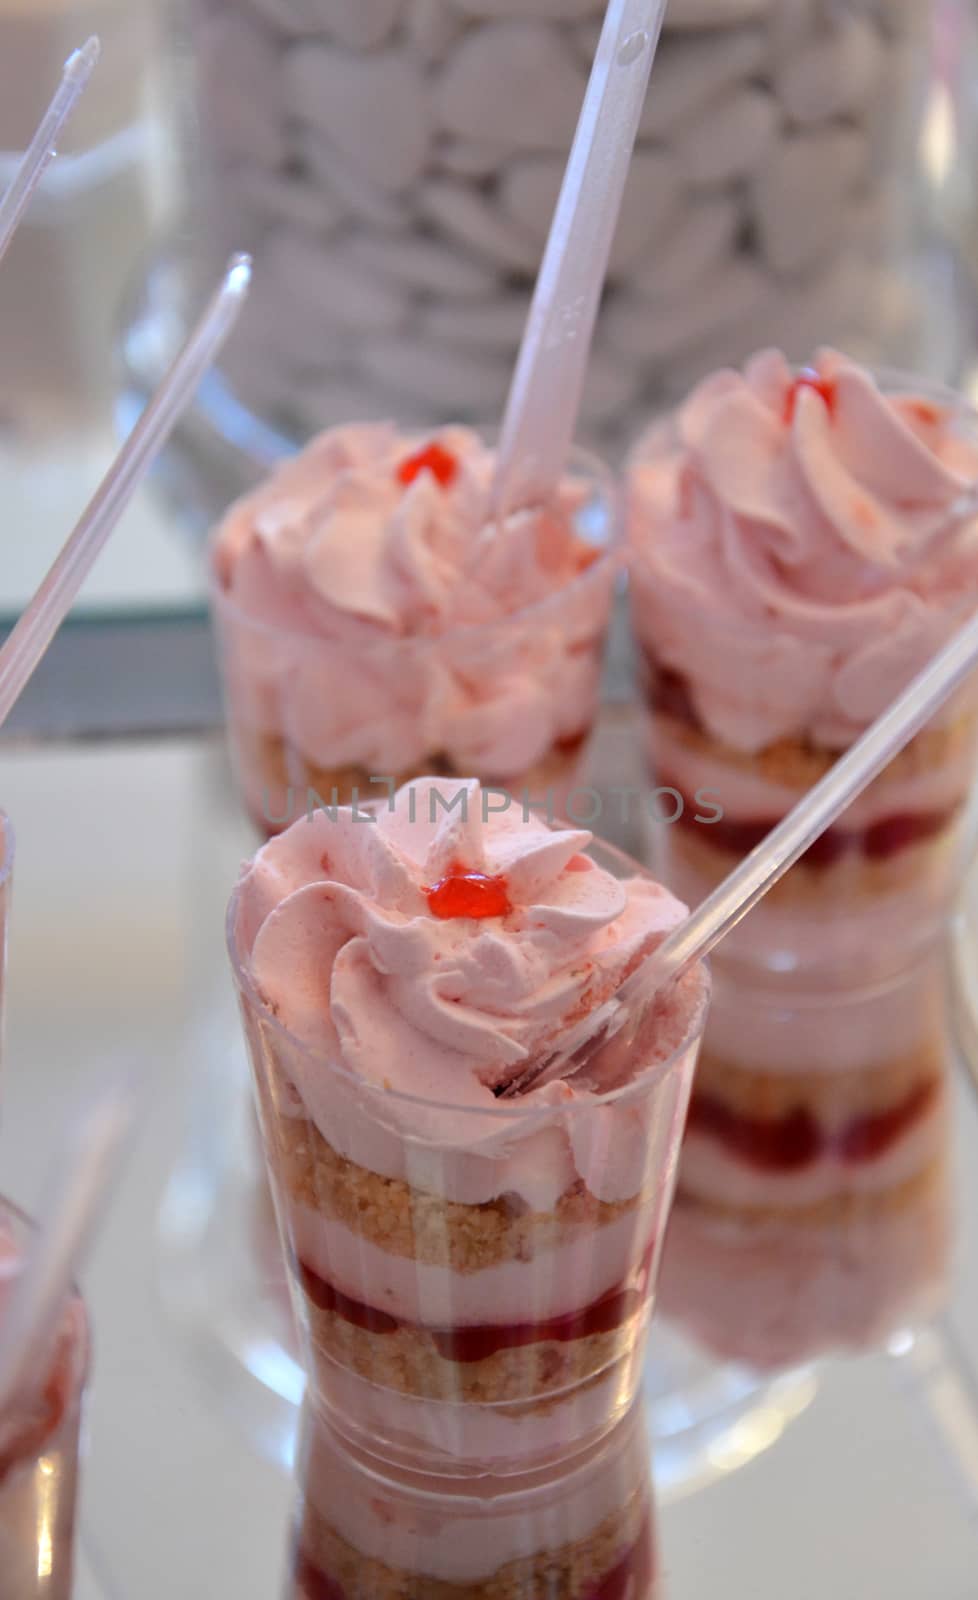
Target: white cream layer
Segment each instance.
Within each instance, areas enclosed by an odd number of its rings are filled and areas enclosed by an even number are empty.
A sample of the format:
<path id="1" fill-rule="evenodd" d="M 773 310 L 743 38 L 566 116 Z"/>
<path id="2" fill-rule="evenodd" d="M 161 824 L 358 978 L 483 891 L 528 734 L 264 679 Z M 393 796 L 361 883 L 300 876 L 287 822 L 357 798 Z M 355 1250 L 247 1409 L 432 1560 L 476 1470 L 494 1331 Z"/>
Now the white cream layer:
<path id="1" fill-rule="evenodd" d="M 308 1206 L 292 1203 L 288 1215 L 294 1249 L 304 1264 L 347 1296 L 404 1321 L 442 1329 L 487 1324 L 515 1324 L 549 1320 L 586 1307 L 626 1282 L 650 1249 L 652 1215 L 646 1207 L 632 1210 L 598 1230 L 584 1230 L 578 1239 L 527 1261 L 509 1261 L 467 1274 L 387 1252 L 333 1218 L 324 1218 Z"/>

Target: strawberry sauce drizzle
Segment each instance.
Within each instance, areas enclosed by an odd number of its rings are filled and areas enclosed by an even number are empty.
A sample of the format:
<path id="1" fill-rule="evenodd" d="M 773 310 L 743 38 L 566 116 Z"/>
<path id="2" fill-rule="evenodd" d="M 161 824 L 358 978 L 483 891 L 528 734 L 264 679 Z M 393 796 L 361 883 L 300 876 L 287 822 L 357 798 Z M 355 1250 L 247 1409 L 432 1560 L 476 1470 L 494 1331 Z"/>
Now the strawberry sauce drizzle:
<path id="1" fill-rule="evenodd" d="M 430 472 L 441 488 L 449 488 L 458 474 L 458 461 L 454 455 L 435 441 L 419 450 L 400 464 L 397 470 L 397 479 L 405 486 L 411 485 L 424 470 Z"/>
<path id="2" fill-rule="evenodd" d="M 506 916 L 512 909 L 505 876 L 484 874 L 467 870 L 462 863 L 453 863 L 447 875 L 436 884 L 424 889 L 432 915 L 443 920 L 462 919 L 483 919 Z"/>

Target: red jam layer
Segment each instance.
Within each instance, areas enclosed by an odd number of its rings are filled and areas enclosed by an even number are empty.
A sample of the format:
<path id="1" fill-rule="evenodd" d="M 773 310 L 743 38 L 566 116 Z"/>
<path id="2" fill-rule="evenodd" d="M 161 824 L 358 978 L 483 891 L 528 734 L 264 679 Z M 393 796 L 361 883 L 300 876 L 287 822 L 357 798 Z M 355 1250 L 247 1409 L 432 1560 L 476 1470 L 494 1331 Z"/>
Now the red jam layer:
<path id="1" fill-rule="evenodd" d="M 646 1600 L 651 1595 L 655 1569 L 653 1534 L 651 1519 L 647 1519 L 636 1542 L 616 1567 L 595 1587 L 587 1592 L 585 1600 Z"/>
<path id="2" fill-rule="evenodd" d="M 637 1285 L 618 1287 L 585 1308 L 545 1321 L 504 1324 L 468 1325 L 450 1328 L 431 1328 L 405 1322 L 347 1296 L 299 1261 L 297 1265 L 298 1277 L 308 1297 L 318 1309 L 335 1314 L 352 1325 L 375 1334 L 392 1334 L 403 1328 L 432 1339 L 441 1357 L 464 1365 L 485 1360 L 503 1350 L 528 1346 L 540 1342 L 564 1343 L 614 1331 L 641 1310 L 645 1299 L 645 1269 L 640 1273 Z"/>
<path id="3" fill-rule="evenodd" d="M 646 1600 L 650 1594 L 655 1570 L 652 1524 L 647 1520 L 636 1542 L 612 1571 L 583 1596 L 583 1600 Z M 296 1557 L 293 1570 L 295 1587 L 312 1600 L 368 1600 L 359 1584 L 353 1594 L 348 1594 L 339 1583 L 325 1574 L 300 1550 Z"/>
<path id="4" fill-rule="evenodd" d="M 768 1120 L 745 1117 L 710 1095 L 694 1093 L 687 1126 L 714 1139 L 747 1164 L 761 1171 L 783 1173 L 800 1171 L 831 1155 L 849 1165 L 859 1165 L 880 1158 L 932 1108 L 940 1092 L 940 1080 L 932 1079 L 916 1085 L 904 1101 L 886 1110 L 854 1119 L 837 1132 L 829 1134 L 806 1108 L 799 1108 L 778 1119 Z"/>
<path id="5" fill-rule="evenodd" d="M 825 869 L 847 859 L 886 860 L 908 847 L 939 836 L 952 824 L 960 808 L 959 803 L 927 812 L 893 814 L 859 830 L 837 826 L 826 831 L 800 859 L 807 867 Z M 700 807 L 685 796 L 683 810 L 674 825 L 691 829 L 716 848 L 738 857 L 746 856 L 765 839 L 781 818 L 735 820 L 723 818 L 714 823 L 697 823 L 695 819 Z M 681 791 L 666 777 L 662 777 L 662 785 Z M 717 794 L 722 805 L 722 780 L 718 780 Z"/>
<path id="6" fill-rule="evenodd" d="M 341 1585 L 322 1571 L 301 1549 L 297 1554 L 293 1566 L 293 1581 L 295 1590 L 310 1600 L 365 1600 L 358 1585 L 357 1595 L 349 1595 Z"/>
<path id="7" fill-rule="evenodd" d="M 837 826 L 824 833 L 800 859 L 810 868 L 826 868 L 850 856 L 885 861 L 907 847 L 936 837 L 952 823 L 960 810 L 960 802 L 926 812 L 892 814 L 860 830 Z M 735 819 L 725 817 L 714 823 L 697 823 L 694 818 L 701 808 L 684 795 L 683 810 L 675 825 L 695 829 L 700 839 L 739 858 L 754 850 L 782 817 Z M 660 669 L 650 662 L 651 686 L 649 697 L 653 710 L 704 733 L 682 675 Z M 682 789 L 665 774 L 659 774 L 658 783 L 682 793 Z M 722 806 L 722 782 L 717 791 Z"/>

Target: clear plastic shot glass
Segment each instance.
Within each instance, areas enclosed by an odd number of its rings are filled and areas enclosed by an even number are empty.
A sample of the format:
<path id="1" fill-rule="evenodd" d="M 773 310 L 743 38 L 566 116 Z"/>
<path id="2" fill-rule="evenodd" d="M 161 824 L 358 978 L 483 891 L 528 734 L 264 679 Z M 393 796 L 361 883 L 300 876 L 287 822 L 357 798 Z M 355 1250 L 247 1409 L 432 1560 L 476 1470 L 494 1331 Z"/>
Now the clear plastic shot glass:
<path id="1" fill-rule="evenodd" d="M 574 1094 L 568 1086 L 475 1106 L 404 1093 L 355 1075 L 343 1061 L 293 1036 L 256 987 L 249 964 L 255 930 L 239 888 L 228 911 L 229 948 L 257 1090 L 265 1152 L 314 1403 L 358 1446 L 390 1463 L 442 1474 L 508 1473 L 549 1466 L 593 1444 L 625 1414 L 636 1395 L 695 1062 L 708 1004 L 709 980 L 703 967 L 685 975 L 680 997 L 665 1004 L 642 980 L 641 966 L 629 979 L 620 1031 L 595 1045 L 588 1069 L 608 1092 Z M 594 841 L 586 854 L 618 878 L 649 877 L 639 865 Z"/>

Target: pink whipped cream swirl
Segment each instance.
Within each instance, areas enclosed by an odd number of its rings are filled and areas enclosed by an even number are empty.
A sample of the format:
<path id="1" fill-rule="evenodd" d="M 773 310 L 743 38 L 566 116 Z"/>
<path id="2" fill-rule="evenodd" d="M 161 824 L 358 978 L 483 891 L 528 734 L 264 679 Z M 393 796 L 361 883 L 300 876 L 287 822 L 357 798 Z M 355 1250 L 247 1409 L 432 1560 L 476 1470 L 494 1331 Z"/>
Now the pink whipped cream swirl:
<path id="1" fill-rule="evenodd" d="M 581 477 L 566 479 L 551 507 L 512 514 L 490 529 L 487 524 L 494 455 L 471 431 L 451 427 L 424 441 L 382 423 L 327 431 L 231 509 L 215 538 L 213 560 L 232 707 L 260 728 L 283 733 L 311 760 L 332 765 L 358 764 L 380 773 L 400 773 L 443 753 L 460 769 L 500 778 L 520 773 L 548 754 L 555 743 L 585 731 L 593 718 L 598 681 L 598 656 L 611 602 L 615 560 L 583 540 L 574 524 L 587 492 Z M 247 631 L 235 648 L 234 632 Z"/>
<path id="2" fill-rule="evenodd" d="M 828 349 L 799 378 L 777 351 L 764 351 L 739 372 L 721 371 L 703 381 L 671 422 L 654 426 L 637 446 L 630 468 L 629 519 L 636 629 L 654 660 L 684 676 L 701 722 L 716 738 L 754 752 L 783 737 L 805 737 L 830 748 L 843 748 L 884 709 L 978 604 L 978 526 L 969 492 L 978 477 L 978 428 L 963 404 L 910 392 L 883 393 L 866 370 Z"/>
<path id="3" fill-rule="evenodd" d="M 298 822 L 260 851 L 241 881 L 231 943 L 255 990 L 280 1024 L 275 1052 L 282 1079 L 277 1112 L 309 1115 L 329 1142 L 371 1169 L 401 1177 L 409 1159 L 418 1171 L 419 1147 L 405 1154 L 404 1132 L 432 1150 L 460 1156 L 450 1184 L 457 1198 L 476 1203 L 512 1189 L 552 1201 L 579 1172 L 604 1197 L 640 1187 L 648 1131 L 626 1104 L 610 1099 L 612 1121 L 573 1114 L 677 1053 L 705 1001 L 701 973 L 656 1004 L 653 1040 L 640 1051 L 616 1050 L 613 1035 L 573 1083 L 552 1082 L 509 1102 L 493 1093 L 526 1066 L 567 1043 L 599 1035 L 622 985 L 686 913 L 683 906 L 650 878 L 617 879 L 584 854 L 592 835 L 578 830 L 553 830 L 518 807 L 487 815 L 479 783 L 421 778 L 403 789 L 367 823 L 342 807 Z M 502 915 L 435 915 L 445 885 L 474 876 L 500 898 Z M 353 1080 L 378 1090 L 370 1116 L 353 1115 L 343 1086 Z M 526 1115 L 536 1136 L 535 1154 L 514 1150 L 513 1141 Z M 616 1161 L 609 1161 L 605 1142 L 614 1132 Z M 553 1107 L 553 1126 L 535 1114 Z M 565 1139 L 553 1135 L 566 1113 Z"/>

